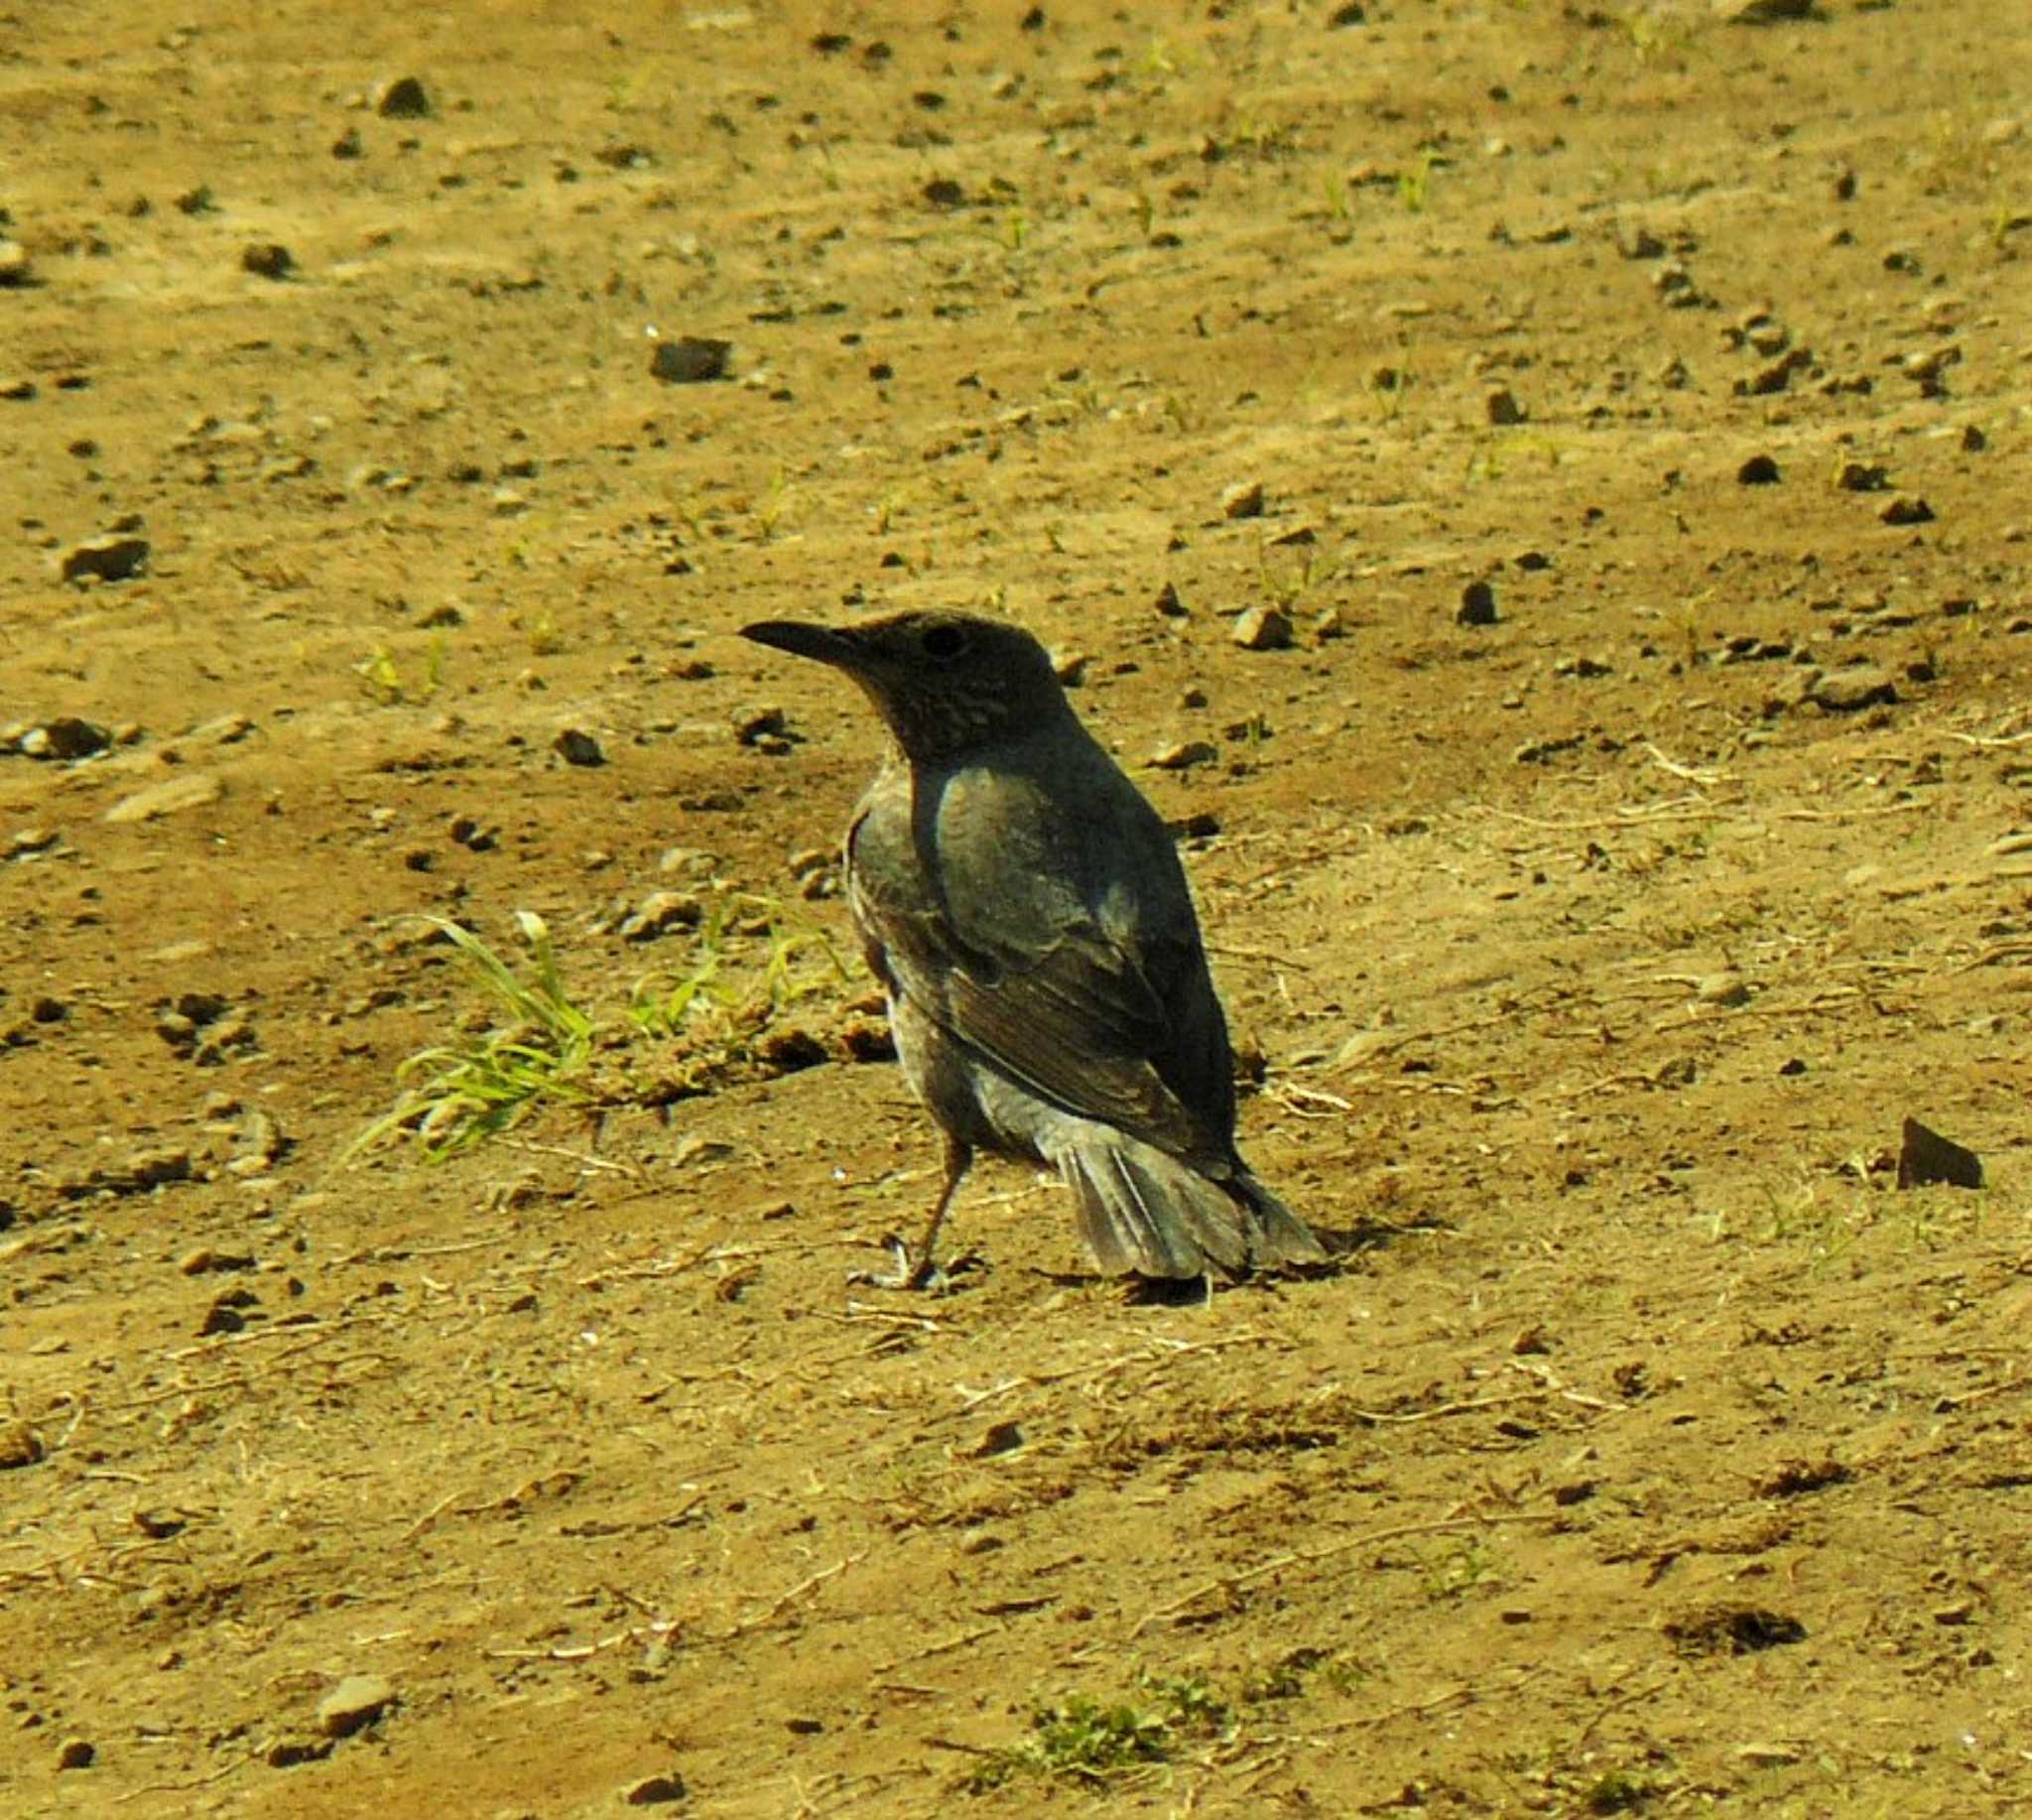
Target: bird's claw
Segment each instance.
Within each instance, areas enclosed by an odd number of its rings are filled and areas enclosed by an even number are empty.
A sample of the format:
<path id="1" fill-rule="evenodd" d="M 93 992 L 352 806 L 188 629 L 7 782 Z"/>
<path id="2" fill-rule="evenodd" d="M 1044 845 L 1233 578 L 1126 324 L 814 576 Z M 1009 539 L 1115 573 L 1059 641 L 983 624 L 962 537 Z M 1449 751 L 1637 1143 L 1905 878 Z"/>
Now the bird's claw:
<path id="1" fill-rule="evenodd" d="M 939 1291 L 949 1287 L 949 1278 L 930 1253 L 922 1258 L 913 1258 L 911 1247 L 898 1235 L 891 1234 L 884 1239 L 894 1258 L 894 1266 L 890 1271 L 855 1270 L 847 1275 L 849 1284 L 904 1291 Z"/>

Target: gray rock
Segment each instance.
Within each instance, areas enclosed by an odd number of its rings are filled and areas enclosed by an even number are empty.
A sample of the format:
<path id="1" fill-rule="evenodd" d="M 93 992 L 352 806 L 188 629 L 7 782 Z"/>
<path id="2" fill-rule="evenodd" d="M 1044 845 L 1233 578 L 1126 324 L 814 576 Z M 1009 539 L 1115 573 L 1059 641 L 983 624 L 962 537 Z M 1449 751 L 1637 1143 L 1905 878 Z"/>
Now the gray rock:
<path id="1" fill-rule="evenodd" d="M 553 742 L 553 749 L 572 766 L 596 767 L 605 763 L 605 756 L 602 746 L 595 736 L 579 728 L 570 727 L 560 730 Z"/>
<path id="2" fill-rule="evenodd" d="M 619 1799 L 625 1805 L 642 1806 L 680 1802 L 688 1798 L 689 1790 L 682 1775 L 673 1770 L 643 1776 L 619 1790 Z"/>

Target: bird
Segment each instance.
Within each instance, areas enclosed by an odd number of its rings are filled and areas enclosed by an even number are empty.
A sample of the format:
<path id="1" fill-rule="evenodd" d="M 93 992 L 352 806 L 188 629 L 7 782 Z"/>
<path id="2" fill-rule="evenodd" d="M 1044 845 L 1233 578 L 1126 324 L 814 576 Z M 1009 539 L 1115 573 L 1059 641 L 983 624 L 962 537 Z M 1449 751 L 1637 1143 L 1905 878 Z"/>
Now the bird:
<path id="1" fill-rule="evenodd" d="M 1161 1279 L 1238 1278 L 1261 1266 L 1325 1261 L 1329 1252 L 1307 1224 L 1253 1174 L 1235 1146 L 1235 1085 L 1228 1032 L 1176 844 L 1161 817 L 1076 715 L 1044 646 L 1014 621 L 950 610 L 907 610 L 837 626 L 779 618 L 744 626 L 746 639 L 832 667 L 861 688 L 890 734 L 881 766 L 853 812 L 843 848 L 844 893 L 864 954 L 885 994 L 897 1056 L 910 1086 L 945 1134 L 945 1180 L 916 1250 L 895 1239 L 899 1268 L 883 1285 L 924 1290 L 942 1281 L 934 1249 L 952 1200 L 978 1151 L 1055 1168 L 1073 1192 L 1078 1230 L 1103 1274 Z"/>

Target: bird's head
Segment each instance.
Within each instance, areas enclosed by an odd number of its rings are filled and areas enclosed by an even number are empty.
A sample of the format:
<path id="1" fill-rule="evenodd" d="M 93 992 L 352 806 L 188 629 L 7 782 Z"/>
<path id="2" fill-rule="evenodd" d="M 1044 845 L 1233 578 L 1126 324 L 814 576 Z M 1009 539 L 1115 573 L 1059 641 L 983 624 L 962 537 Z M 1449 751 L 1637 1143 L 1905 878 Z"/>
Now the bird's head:
<path id="1" fill-rule="evenodd" d="M 916 762 L 952 761 L 976 748 L 1014 737 L 1069 715 L 1063 690 L 1045 650 L 1031 634 L 1006 621 L 957 612 L 911 610 L 835 628 L 798 621 L 765 621 L 743 627 L 743 635 L 765 645 L 829 664 L 862 687 L 907 757 Z"/>

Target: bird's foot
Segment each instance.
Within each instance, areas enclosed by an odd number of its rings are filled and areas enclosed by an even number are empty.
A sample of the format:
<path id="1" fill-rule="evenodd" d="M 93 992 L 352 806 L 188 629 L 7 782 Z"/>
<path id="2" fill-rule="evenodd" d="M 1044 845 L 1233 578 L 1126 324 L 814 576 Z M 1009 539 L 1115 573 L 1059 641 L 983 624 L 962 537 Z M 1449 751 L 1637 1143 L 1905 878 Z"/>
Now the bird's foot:
<path id="1" fill-rule="evenodd" d="M 930 1253 L 914 1259 L 909 1245 L 898 1235 L 890 1234 L 884 1239 L 894 1259 L 894 1267 L 889 1271 L 857 1270 L 848 1274 L 849 1284 L 904 1291 L 941 1291 L 949 1286 L 949 1279 Z"/>

